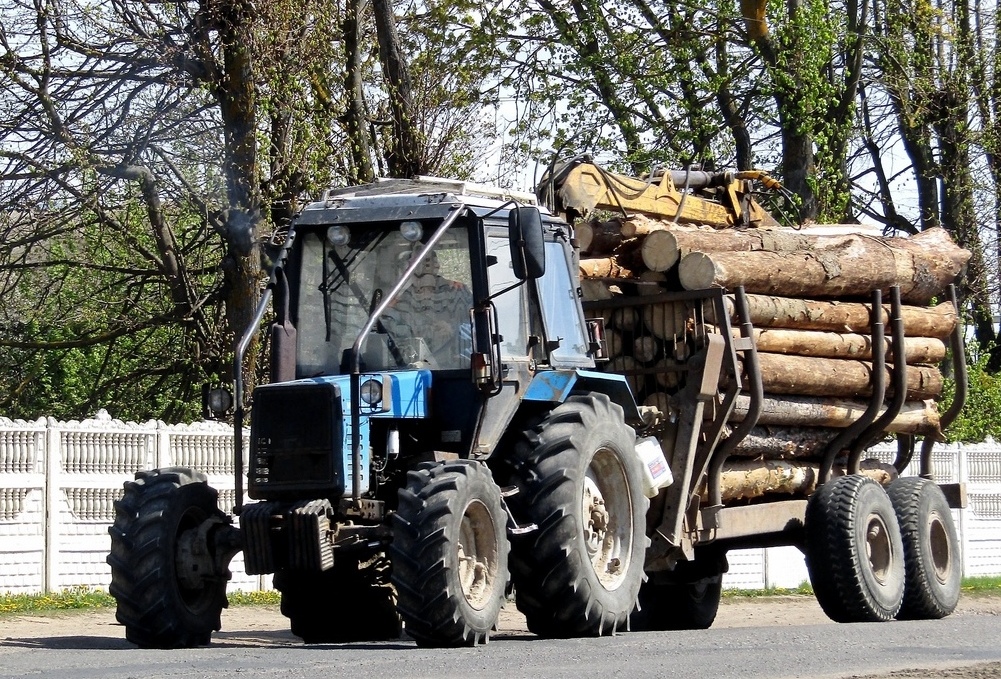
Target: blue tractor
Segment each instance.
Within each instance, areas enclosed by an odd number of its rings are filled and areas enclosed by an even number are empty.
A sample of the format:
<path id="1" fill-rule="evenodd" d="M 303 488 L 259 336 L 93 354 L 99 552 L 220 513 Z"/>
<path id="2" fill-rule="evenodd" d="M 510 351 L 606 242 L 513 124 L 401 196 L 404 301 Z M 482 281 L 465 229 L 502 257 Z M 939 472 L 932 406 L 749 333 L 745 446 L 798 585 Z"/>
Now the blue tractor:
<path id="1" fill-rule="evenodd" d="M 206 644 L 225 604 L 226 562 L 241 548 L 248 574 L 272 574 L 293 632 L 308 642 L 399 636 L 401 623 L 420 645 L 469 645 L 486 641 L 512 588 L 533 632 L 556 637 L 609 634 L 625 629 L 644 575 L 647 506 L 634 428 L 642 419 L 624 377 L 594 371 L 601 344 L 599 327 L 584 320 L 568 224 L 536 207 L 473 191 L 461 184 L 416 179 L 331 191 L 299 213 L 288 233 L 255 325 L 244 335 L 236 357 L 236 429 L 237 527 L 215 507 L 215 495 L 196 472 L 181 468 L 143 472 L 127 487 L 112 534 L 113 589 L 128 638 L 141 646 L 166 647 Z M 275 313 L 270 338 L 272 381 L 253 390 L 248 457 L 243 447 L 242 357 L 268 309 Z M 244 468 L 251 503 L 242 503 Z M 136 542 L 157 542 L 148 554 Z M 150 524 L 148 541 L 139 526 Z"/>

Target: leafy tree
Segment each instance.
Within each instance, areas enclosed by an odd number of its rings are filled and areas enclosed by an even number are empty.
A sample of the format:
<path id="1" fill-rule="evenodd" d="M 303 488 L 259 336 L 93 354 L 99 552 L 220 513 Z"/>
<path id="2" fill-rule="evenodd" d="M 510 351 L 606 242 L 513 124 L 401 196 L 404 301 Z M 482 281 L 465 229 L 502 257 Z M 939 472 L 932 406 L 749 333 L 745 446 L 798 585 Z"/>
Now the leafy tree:
<path id="1" fill-rule="evenodd" d="M 83 416 L 97 403 L 137 416 L 190 417 L 193 386 L 207 375 L 228 376 L 233 339 L 251 323 L 264 276 L 261 247 L 279 234 L 304 199 L 329 185 L 371 179 L 380 167 L 393 174 L 458 170 L 446 148 L 455 143 L 469 156 L 471 139 L 453 128 L 440 129 L 440 111 L 452 108 L 466 114 L 478 104 L 464 95 L 460 102 L 407 75 L 407 57 L 388 3 L 342 5 L 323 0 L 184 2 L 32 2 L 7 0 L 0 37 L 0 236 L 0 338 L 1 384 L 8 387 L 0 405 L 13 415 L 30 416 L 46 412 L 45 399 L 59 399 L 62 412 Z M 245 366 L 248 389 L 258 374 L 256 344 Z M 427 38 L 420 48 L 430 53 L 437 47 Z M 436 111 L 417 111 L 416 104 L 438 107 Z"/>

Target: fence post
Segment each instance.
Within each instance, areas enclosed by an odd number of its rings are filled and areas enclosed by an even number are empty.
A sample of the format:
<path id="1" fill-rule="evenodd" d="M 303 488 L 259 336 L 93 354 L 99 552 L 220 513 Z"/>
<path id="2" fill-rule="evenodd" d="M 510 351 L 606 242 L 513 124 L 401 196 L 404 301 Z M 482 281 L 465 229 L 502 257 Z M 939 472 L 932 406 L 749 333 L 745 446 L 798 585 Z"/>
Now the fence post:
<path id="1" fill-rule="evenodd" d="M 958 520 L 957 531 L 959 535 L 961 568 L 962 576 L 967 578 L 968 572 L 968 546 L 969 540 L 967 528 L 967 513 L 970 511 L 968 507 L 958 511 Z M 968 452 L 964 444 L 960 442 L 956 444 L 958 466 L 957 473 L 957 482 L 961 484 L 967 484 L 969 480 Z"/>
<path id="2" fill-rule="evenodd" d="M 43 578 L 43 591 L 47 593 L 53 591 L 56 578 L 56 568 L 57 560 L 56 547 L 59 520 L 58 511 L 58 476 L 61 469 L 61 447 L 60 432 L 55 419 L 50 417 L 46 419 L 43 456 L 44 462 L 44 486 L 43 495 L 45 524 L 44 529 Z"/>

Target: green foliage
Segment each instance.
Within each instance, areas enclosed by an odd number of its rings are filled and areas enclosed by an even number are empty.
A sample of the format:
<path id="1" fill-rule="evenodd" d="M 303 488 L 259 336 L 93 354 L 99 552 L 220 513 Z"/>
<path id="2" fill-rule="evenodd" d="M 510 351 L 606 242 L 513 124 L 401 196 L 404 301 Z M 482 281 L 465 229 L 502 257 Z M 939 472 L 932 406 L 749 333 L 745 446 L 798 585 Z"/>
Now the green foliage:
<path id="1" fill-rule="evenodd" d="M 965 405 L 946 432 L 949 442 L 979 442 L 989 438 L 1001 441 L 1001 375 L 989 372 L 986 366 L 988 358 L 986 354 L 968 364 L 969 389 Z M 945 412 L 953 401 L 955 393 L 955 379 L 946 379 L 940 411 Z"/>

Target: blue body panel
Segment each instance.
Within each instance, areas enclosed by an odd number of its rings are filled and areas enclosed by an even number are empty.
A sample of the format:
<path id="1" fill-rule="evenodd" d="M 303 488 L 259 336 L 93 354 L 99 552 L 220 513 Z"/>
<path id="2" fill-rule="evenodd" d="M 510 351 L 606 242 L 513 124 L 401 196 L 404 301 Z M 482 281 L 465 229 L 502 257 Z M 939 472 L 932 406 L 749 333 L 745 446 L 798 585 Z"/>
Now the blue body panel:
<path id="1" fill-rule="evenodd" d="M 641 419 L 637 407 L 636 402 L 625 376 L 588 370 L 551 370 L 537 373 L 524 394 L 523 400 L 556 403 L 563 403 L 572 392 L 590 391 L 604 393 L 615 403 L 623 408 L 626 421 L 636 422 Z"/>
<path id="2" fill-rule="evenodd" d="M 422 419 L 429 416 L 429 395 L 432 382 L 431 370 L 421 369 L 387 373 L 361 373 L 360 385 L 373 378 L 383 383 L 383 401 L 371 407 L 363 404 L 360 413 L 360 447 L 362 455 L 361 464 L 361 493 L 369 490 L 370 448 L 370 419 Z M 342 412 L 346 415 L 343 422 L 342 457 L 346 486 L 350 488 L 353 483 L 351 457 L 352 438 L 351 419 L 347 414 L 351 413 L 350 392 L 350 375 L 311 377 L 303 382 L 336 384 L 340 387 Z"/>

